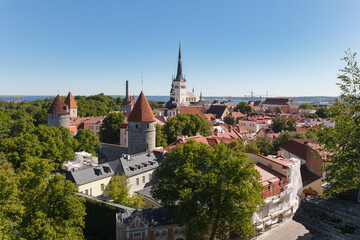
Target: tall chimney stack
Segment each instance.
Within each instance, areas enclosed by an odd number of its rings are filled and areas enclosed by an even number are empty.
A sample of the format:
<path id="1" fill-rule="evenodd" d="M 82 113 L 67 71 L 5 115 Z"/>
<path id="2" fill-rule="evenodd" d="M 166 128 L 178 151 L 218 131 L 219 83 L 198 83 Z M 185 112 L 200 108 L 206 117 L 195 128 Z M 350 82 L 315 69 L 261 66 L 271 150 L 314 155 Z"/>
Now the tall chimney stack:
<path id="1" fill-rule="evenodd" d="M 126 80 L 126 97 L 127 99 L 129 95 L 128 92 L 128 80 Z"/>

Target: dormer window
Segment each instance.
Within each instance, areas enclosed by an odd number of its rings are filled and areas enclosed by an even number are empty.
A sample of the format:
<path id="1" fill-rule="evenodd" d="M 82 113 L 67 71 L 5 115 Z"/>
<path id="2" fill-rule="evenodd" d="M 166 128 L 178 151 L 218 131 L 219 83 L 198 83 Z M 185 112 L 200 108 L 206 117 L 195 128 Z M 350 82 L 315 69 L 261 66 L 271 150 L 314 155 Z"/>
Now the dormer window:
<path id="1" fill-rule="evenodd" d="M 136 129 L 138 129 L 138 124 L 134 125 L 136 126 Z"/>

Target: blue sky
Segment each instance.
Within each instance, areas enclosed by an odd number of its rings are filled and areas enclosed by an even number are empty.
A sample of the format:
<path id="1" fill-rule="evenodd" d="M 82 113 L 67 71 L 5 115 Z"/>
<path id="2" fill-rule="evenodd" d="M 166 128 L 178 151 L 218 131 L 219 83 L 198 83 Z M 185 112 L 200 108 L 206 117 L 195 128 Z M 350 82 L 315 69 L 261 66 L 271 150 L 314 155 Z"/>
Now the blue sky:
<path id="1" fill-rule="evenodd" d="M 0 95 L 56 95 L 58 91 L 65 96 L 70 88 L 74 95 L 88 95 L 102 92 L 108 95 L 123 95 L 125 91 L 125 81 L 129 80 L 131 94 L 138 95 L 141 90 L 141 75 L 144 80 L 144 91 L 146 95 L 168 95 L 171 85 L 171 76 L 176 73 L 178 45 L 181 39 L 183 68 L 189 92 L 193 87 L 198 95 L 202 91 L 204 96 L 245 96 L 253 89 L 255 95 L 284 96 L 337 96 L 340 89 L 336 86 L 338 70 L 345 64 L 340 60 L 344 55 L 344 51 L 349 47 L 354 51 L 360 51 L 360 1 L 349 1 L 322 0 L 282 1 L 257 0 L 249 1 L 208 1 L 138 0 L 126 1 L 72 0 L 44 1 L 34 0 L 0 0 Z"/>

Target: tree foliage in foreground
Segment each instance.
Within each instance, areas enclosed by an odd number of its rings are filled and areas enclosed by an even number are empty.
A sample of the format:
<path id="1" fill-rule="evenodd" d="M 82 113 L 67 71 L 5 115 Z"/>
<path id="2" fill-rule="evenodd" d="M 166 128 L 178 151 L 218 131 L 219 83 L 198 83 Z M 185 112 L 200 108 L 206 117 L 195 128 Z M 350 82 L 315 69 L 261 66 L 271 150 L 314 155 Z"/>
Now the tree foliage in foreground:
<path id="1" fill-rule="evenodd" d="M 75 151 L 79 152 L 80 151 L 85 151 L 95 156 L 97 155 L 97 152 L 95 150 L 96 147 L 101 147 L 101 145 L 99 141 L 99 138 L 93 134 L 93 132 L 89 129 L 80 129 L 77 133 L 74 138 L 77 140 L 77 143 Z"/>
<path id="2" fill-rule="evenodd" d="M 111 179 L 111 180 L 107 188 L 107 191 L 110 197 L 114 199 L 114 202 L 137 209 L 140 209 L 143 205 L 143 196 L 141 195 L 136 194 L 130 195 L 129 192 L 128 181 L 126 176 L 124 175 L 114 175 Z"/>
<path id="3" fill-rule="evenodd" d="M 52 239 L 56 240 L 65 239 L 84 239 L 83 235 L 85 208 L 82 199 L 74 194 L 77 190 L 76 186 L 69 181 L 65 180 L 65 176 L 58 174 L 50 174 L 53 169 L 46 159 L 28 157 L 23 163 L 18 171 L 14 171 L 10 163 L 3 159 L 0 165 L 0 218 L 1 222 L 0 231 L 0 235 L 1 239 Z"/>
<path id="4" fill-rule="evenodd" d="M 156 147 L 161 147 L 159 146 L 166 147 L 168 145 L 165 137 L 163 131 L 163 126 L 159 124 L 156 124 Z"/>
<path id="5" fill-rule="evenodd" d="M 222 144 L 213 147 L 193 141 L 189 141 L 184 145 L 180 145 L 172 149 L 156 173 L 158 178 L 158 182 L 154 184 L 152 193 L 155 198 L 161 201 L 163 205 L 175 219 L 176 221 L 185 226 L 186 239 L 227 239 L 229 231 L 234 230 L 242 237 L 246 237 L 254 233 L 252 222 L 252 215 L 263 202 L 261 191 L 263 187 L 260 182 L 260 174 L 254 169 L 254 163 L 248 161 L 246 153 L 236 152 Z"/>
<path id="6" fill-rule="evenodd" d="M 177 140 L 177 136 L 183 135 L 192 136 L 196 135 L 198 133 L 203 136 L 207 136 L 207 135 L 211 134 L 211 131 L 209 123 L 201 117 L 194 114 L 178 114 L 174 117 L 169 117 L 165 125 L 163 130 L 165 135 L 167 139 L 167 143 L 170 144 Z"/>
<path id="7" fill-rule="evenodd" d="M 325 181 L 329 184 L 325 192 L 330 196 L 345 190 L 359 188 L 359 193 L 358 200 L 360 203 L 360 111 L 360 70 L 356 58 L 356 53 L 351 53 L 350 48 L 343 59 L 347 65 L 341 70 L 338 79 L 342 80 L 338 84 L 341 90 L 341 101 L 337 100 L 333 109 L 331 109 L 335 123 L 335 127 L 324 127 L 323 125 L 321 130 L 318 134 L 320 144 L 324 144 L 323 150 L 331 153 L 327 158 L 323 166 L 323 168 L 326 173 Z"/>

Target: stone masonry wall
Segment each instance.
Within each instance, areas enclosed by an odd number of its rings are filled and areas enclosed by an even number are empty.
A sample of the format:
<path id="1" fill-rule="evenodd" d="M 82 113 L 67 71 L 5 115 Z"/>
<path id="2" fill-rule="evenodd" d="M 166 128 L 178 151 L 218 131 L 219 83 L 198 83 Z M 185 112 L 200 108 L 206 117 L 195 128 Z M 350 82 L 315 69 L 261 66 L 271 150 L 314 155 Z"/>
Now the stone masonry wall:
<path id="1" fill-rule="evenodd" d="M 327 199 L 317 196 L 310 196 L 303 200 L 302 201 L 300 206 L 293 219 L 302 224 L 308 229 L 313 236 L 312 239 L 327 240 L 360 240 L 360 204 L 357 203 L 339 199 Z"/>

